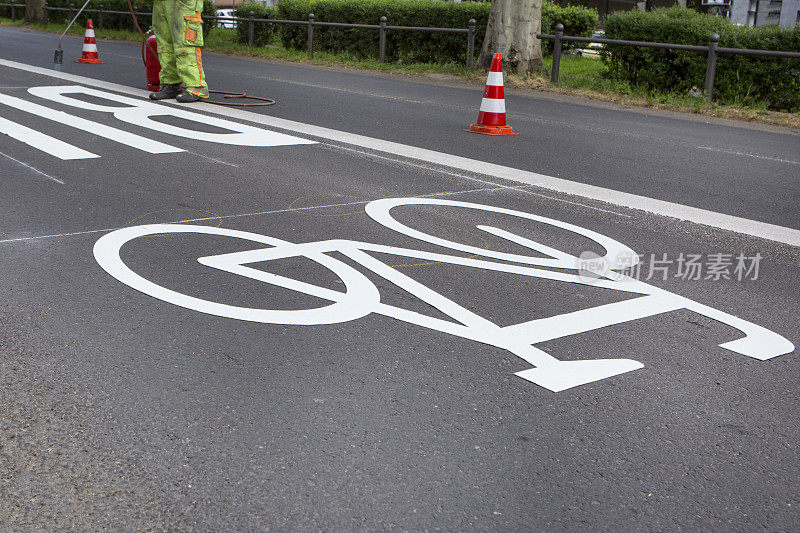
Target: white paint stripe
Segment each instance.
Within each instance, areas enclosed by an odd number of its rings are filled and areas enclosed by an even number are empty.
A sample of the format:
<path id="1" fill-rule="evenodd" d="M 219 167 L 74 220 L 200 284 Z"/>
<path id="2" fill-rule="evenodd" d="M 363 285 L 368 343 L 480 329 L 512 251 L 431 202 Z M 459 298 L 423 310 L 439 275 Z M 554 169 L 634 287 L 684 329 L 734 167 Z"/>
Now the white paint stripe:
<path id="1" fill-rule="evenodd" d="M 621 213 L 614 211 L 564 199 L 546 195 L 532 191 L 526 190 L 525 186 L 504 186 L 498 183 L 462 174 L 447 171 L 437 168 L 399 159 L 382 156 L 372 153 L 333 144 L 323 143 L 323 145 L 339 150 L 355 153 L 369 157 L 387 161 L 444 175 L 456 177 L 462 179 L 484 184 L 495 186 L 495 188 L 489 189 L 478 189 L 468 192 L 483 191 L 510 190 L 545 198 L 559 202 L 583 207 L 589 209 L 608 213 L 627 218 L 631 218 L 631 215 Z"/>
<path id="2" fill-rule="evenodd" d="M 41 117 L 83 130 L 88 133 L 92 133 L 109 139 L 153 154 L 183 152 L 184 150 L 121 130 L 59 111 L 21 99 L 0 93 L 0 103 Z"/>
<path id="3" fill-rule="evenodd" d="M 69 160 L 95 158 L 100 156 L 82 149 L 45 134 L 4 118 L 0 117 L 0 133 L 8 135 L 15 139 L 63 160 Z"/>
<path id="4" fill-rule="evenodd" d="M 504 99 L 497 99 L 483 98 L 480 107 L 480 111 L 484 112 L 495 113 L 504 113 L 506 112 Z"/>
<path id="5" fill-rule="evenodd" d="M 217 159 L 198 153 L 191 151 L 187 151 L 187 153 L 215 162 L 220 164 L 237 168 L 239 168 L 239 165 L 238 165 Z"/>
<path id="6" fill-rule="evenodd" d="M 310 206 L 306 207 L 296 207 L 258 212 L 204 217 L 167 222 L 175 224 L 239 218 L 306 211 L 339 207 L 348 207 L 367 204 L 374 200 L 364 200 L 342 203 Z M 57 234 L 51 234 L 28 237 L 22 237 L 0 240 L 0 244 L 5 244 L 46 239 L 105 233 L 122 229 L 122 226 L 121 227 L 107 228 Z M 454 196 L 456 195 L 497 191 L 510 189 L 516 190 L 518 188 L 502 187 L 484 188 L 450 192 L 436 193 L 417 196 L 421 197 Z"/>
<path id="7" fill-rule="evenodd" d="M 513 190 L 527 194 L 544 198 L 559 202 L 583 207 L 588 209 L 607 213 L 626 218 L 632 218 L 632 215 L 621 213 L 611 210 L 601 208 L 578 202 L 568 200 L 531 191 L 524 189 L 531 186 L 525 185 L 517 187 L 506 187 L 507 190 Z"/>
<path id="8" fill-rule="evenodd" d="M 45 173 L 23 162 L 18 160 L 7 154 L 0 152 L 0 156 L 1 155 L 33 171 L 38 174 L 58 183 L 64 185 L 64 182 Z"/>
<path id="9" fill-rule="evenodd" d="M 503 72 L 489 72 L 487 79 L 486 85 L 493 86 L 503 86 Z"/>
<path id="10" fill-rule="evenodd" d="M 95 33 L 93 29 L 86 29 L 85 32 L 85 37 L 90 37 L 94 38 L 95 37 Z"/>
<path id="11" fill-rule="evenodd" d="M 722 153 L 731 155 L 754 158 L 783 163 L 790 164 L 800 165 L 800 161 L 796 160 L 775 157 L 729 149 L 712 146 L 692 145 L 693 148 L 701 149 L 718 153 Z"/>
<path id="12" fill-rule="evenodd" d="M 210 106 L 203 106 L 204 112 L 278 128 L 412 159 L 532 185 L 555 191 L 601 201 L 611 204 L 687 221 L 800 247 L 800 230 L 757 221 L 600 187 L 435 151 L 279 118 L 231 108 L 218 110 Z M 148 92 L 143 90 L 7 60 L 0 58 L 0 65 L 33 73 L 89 85 L 95 87 L 147 98 Z M 193 104 L 173 104 L 169 101 L 167 105 L 190 106 Z"/>
<path id="13" fill-rule="evenodd" d="M 83 52 L 90 53 L 96 53 L 97 49 L 96 44 L 87 43 L 83 45 Z"/>

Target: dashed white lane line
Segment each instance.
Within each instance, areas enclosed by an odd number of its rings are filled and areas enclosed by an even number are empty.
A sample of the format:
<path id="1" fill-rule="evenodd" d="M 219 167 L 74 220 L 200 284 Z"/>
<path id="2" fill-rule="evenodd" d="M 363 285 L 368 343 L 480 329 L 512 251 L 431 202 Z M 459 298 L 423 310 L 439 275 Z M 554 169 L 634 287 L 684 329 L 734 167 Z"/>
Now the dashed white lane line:
<path id="1" fill-rule="evenodd" d="M 211 106 L 204 106 L 203 111 L 209 113 L 290 131 L 419 161 L 535 186 L 559 192 L 605 202 L 611 204 L 686 221 L 800 247 L 800 230 L 734 216 L 615 190 L 554 177 L 422 148 L 279 118 L 231 108 L 218 110 Z M 146 98 L 149 92 L 143 90 L 85 77 L 51 70 L 22 63 L 0 59 L 0 65 L 37 74 L 84 84 L 94 87 Z M 192 107 L 192 104 L 165 104 Z"/>
<path id="2" fill-rule="evenodd" d="M 63 185 L 65 184 L 63 181 L 47 174 L 23 162 L 18 160 L 7 154 L 0 152 L 0 156 L 5 157 L 26 168 L 48 179 Z"/>

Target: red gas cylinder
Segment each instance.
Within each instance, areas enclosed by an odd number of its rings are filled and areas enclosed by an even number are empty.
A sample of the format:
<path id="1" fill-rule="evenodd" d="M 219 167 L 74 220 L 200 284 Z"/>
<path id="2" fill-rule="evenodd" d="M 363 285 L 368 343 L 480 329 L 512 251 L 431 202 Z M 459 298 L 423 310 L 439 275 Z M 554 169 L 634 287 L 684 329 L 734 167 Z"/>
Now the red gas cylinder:
<path id="1" fill-rule="evenodd" d="M 161 68 L 158 58 L 157 51 L 157 41 L 155 35 L 151 34 L 146 40 L 144 48 L 145 65 L 146 69 L 147 89 L 151 91 L 158 91 L 160 88 L 160 84 L 159 75 Z"/>

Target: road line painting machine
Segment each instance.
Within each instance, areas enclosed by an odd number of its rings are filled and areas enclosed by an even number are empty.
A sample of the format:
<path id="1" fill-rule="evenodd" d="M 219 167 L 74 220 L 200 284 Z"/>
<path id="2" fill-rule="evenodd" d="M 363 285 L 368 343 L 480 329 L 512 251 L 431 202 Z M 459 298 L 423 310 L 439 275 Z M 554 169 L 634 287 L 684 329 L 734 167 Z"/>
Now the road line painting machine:
<path id="1" fill-rule="evenodd" d="M 142 60 L 145 67 L 147 91 L 156 91 L 160 90 L 160 82 L 159 75 L 161 68 L 157 53 L 158 47 L 156 37 L 152 28 L 145 33 L 141 30 L 133 10 L 131 2 L 128 0 L 128 4 L 135 27 L 142 37 Z M 223 95 L 224 99 L 243 99 L 256 100 L 256 102 L 231 102 L 207 100 L 208 103 L 219 105 L 250 107 L 275 105 L 275 100 L 263 97 L 252 96 L 240 91 L 209 90 L 210 93 Z M 91 0 L 86 0 L 60 36 L 57 48 L 54 53 L 54 70 L 61 71 L 63 60 L 63 52 L 61 44 L 64 37 Z M 87 61 L 79 58 L 78 62 L 102 63 L 99 59 L 95 61 Z M 87 25 L 87 32 L 93 29 L 90 21 Z M 89 38 L 94 39 L 93 33 Z M 84 44 L 84 56 L 86 49 Z"/>
<path id="2" fill-rule="evenodd" d="M 69 30 L 77 19 L 81 14 L 91 0 L 86 0 L 86 1 L 66 27 L 64 31 L 60 36 L 58 42 L 57 48 L 54 53 L 54 70 L 61 71 L 61 66 L 63 62 L 63 51 L 61 45 L 63 39 L 65 35 Z"/>

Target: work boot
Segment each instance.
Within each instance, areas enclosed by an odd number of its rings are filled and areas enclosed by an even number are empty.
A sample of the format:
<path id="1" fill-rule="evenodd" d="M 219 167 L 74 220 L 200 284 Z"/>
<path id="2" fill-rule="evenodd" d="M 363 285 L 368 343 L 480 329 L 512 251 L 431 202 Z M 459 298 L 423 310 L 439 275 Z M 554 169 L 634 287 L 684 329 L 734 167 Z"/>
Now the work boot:
<path id="1" fill-rule="evenodd" d="M 176 98 L 180 92 L 180 84 L 162 84 L 160 90 L 156 92 L 150 93 L 149 98 L 153 100 L 159 100 Z"/>
<path id="2" fill-rule="evenodd" d="M 200 101 L 201 97 L 197 95 L 186 90 L 182 90 L 176 97 L 176 100 L 181 103 L 188 103 Z"/>

